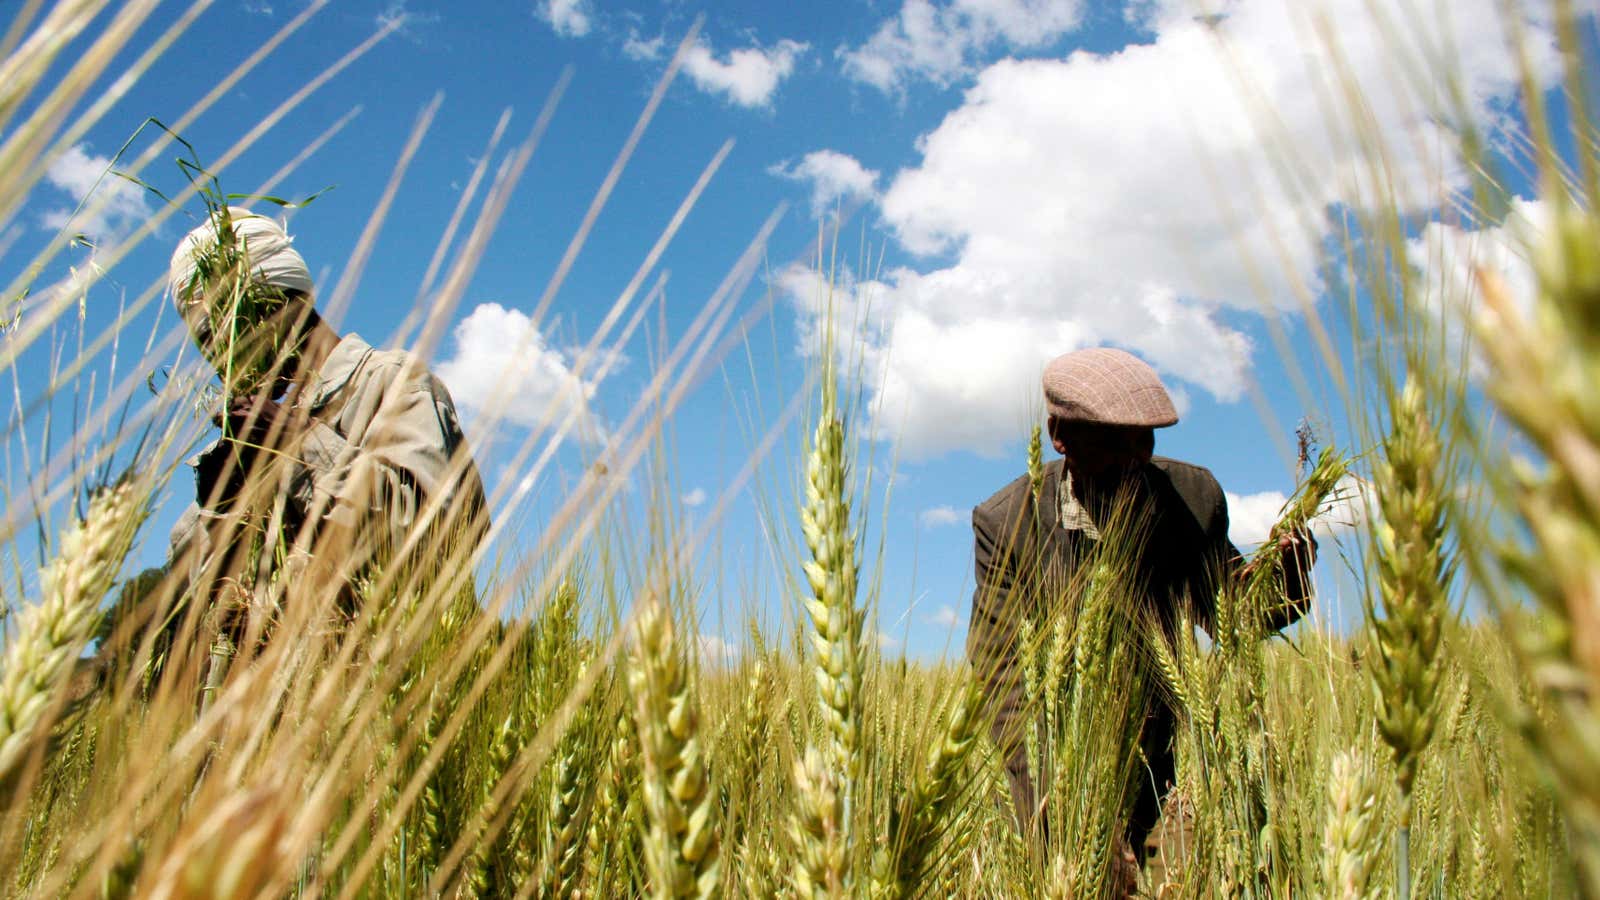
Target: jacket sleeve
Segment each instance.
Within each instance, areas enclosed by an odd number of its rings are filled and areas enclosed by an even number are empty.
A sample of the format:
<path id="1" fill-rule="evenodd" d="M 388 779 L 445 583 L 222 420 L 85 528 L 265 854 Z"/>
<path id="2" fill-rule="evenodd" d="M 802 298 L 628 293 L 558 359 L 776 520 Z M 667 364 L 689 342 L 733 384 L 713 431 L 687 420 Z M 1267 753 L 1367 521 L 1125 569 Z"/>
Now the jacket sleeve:
<path id="1" fill-rule="evenodd" d="M 1269 632 L 1275 632 L 1295 623 L 1309 611 L 1312 599 L 1311 580 L 1311 569 L 1317 553 L 1317 541 L 1307 530 L 1296 545 L 1281 555 L 1280 572 L 1282 581 L 1281 600 L 1265 611 L 1264 627 Z"/>
<path id="2" fill-rule="evenodd" d="M 967 640 L 967 654 L 976 675 L 986 686 L 993 738 L 1006 759 L 1022 754 L 1021 731 L 1024 700 L 1018 657 L 1018 632 L 1022 618 L 1028 615 L 1026 592 L 1017 563 L 1024 555 L 1022 528 L 1001 510 L 985 505 L 973 510 L 975 586 Z"/>
<path id="3" fill-rule="evenodd" d="M 1212 509 L 1206 520 L 1204 558 L 1203 563 L 1207 572 L 1212 573 L 1209 584 L 1192 590 L 1193 610 L 1197 624 L 1210 636 L 1215 638 L 1216 594 L 1218 590 L 1232 590 L 1244 563 L 1244 558 L 1229 536 L 1230 522 L 1225 494 L 1220 485 L 1211 479 Z"/>
<path id="4" fill-rule="evenodd" d="M 302 437 L 300 451 L 303 473 L 295 493 L 317 545 L 341 553 L 355 551 L 370 553 L 401 546 L 414 528 L 448 528 L 463 506 L 474 506 L 474 520 L 482 505 L 482 486 L 466 452 L 449 395 L 435 377 L 420 371 L 409 379 L 370 377 L 348 402 L 356 407 L 346 412 L 352 427 L 343 435 L 326 423 L 314 420 Z M 435 511 L 429 511 L 427 501 L 434 496 L 443 498 Z"/>
<path id="5" fill-rule="evenodd" d="M 1316 541 L 1308 535 L 1305 549 L 1293 551 L 1301 554 L 1298 565 L 1285 565 L 1280 568 L 1281 590 L 1261 612 L 1264 632 L 1269 634 L 1281 630 L 1299 620 L 1309 609 L 1311 597 L 1309 582 L 1310 567 L 1316 552 Z M 1213 556 L 1221 562 L 1221 577 L 1235 582 L 1242 577 L 1246 560 L 1228 536 L 1229 520 L 1225 495 L 1219 485 L 1216 489 L 1217 507 L 1208 534 Z M 1208 615 L 1202 617 L 1205 630 L 1213 636 L 1214 598 Z M 1229 584 L 1228 588 L 1237 589 L 1238 585 Z"/>

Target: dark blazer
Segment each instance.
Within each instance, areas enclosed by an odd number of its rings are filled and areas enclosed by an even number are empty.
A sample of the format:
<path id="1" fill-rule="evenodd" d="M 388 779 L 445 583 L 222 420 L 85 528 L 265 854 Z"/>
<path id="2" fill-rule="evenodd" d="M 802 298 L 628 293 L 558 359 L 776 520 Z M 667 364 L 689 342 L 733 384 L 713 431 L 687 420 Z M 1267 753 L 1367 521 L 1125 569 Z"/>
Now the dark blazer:
<path id="1" fill-rule="evenodd" d="M 975 587 L 966 653 L 980 677 L 988 682 L 987 701 L 994 739 L 1006 762 L 1019 815 L 1026 817 L 1034 803 L 1021 736 L 1023 692 L 1017 661 L 1019 624 L 1025 617 L 1044 628 L 1046 609 L 1067 597 L 1077 564 L 1090 539 L 1081 531 L 1059 528 L 1058 494 L 1064 465 L 1058 459 L 1046 465 L 1040 501 L 1035 504 L 1026 475 L 1016 479 L 973 510 Z M 1171 630 L 1186 609 L 1192 622 L 1212 630 L 1218 580 L 1241 564 L 1241 556 L 1228 537 L 1228 514 L 1224 493 L 1209 469 L 1157 456 L 1139 472 L 1145 540 L 1136 567 L 1143 590 L 1129 602 L 1147 602 L 1164 629 Z M 1170 742 L 1170 734 L 1147 736 Z"/>

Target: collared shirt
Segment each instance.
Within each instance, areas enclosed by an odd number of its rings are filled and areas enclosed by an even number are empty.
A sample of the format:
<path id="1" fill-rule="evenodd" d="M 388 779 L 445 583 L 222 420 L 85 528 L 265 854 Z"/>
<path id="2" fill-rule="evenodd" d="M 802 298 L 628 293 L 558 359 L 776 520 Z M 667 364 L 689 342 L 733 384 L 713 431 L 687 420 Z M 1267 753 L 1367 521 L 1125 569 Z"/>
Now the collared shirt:
<path id="1" fill-rule="evenodd" d="M 1073 483 L 1070 471 L 1064 471 L 1057 490 L 1059 526 L 1065 530 L 1082 532 L 1083 536 L 1092 540 L 1098 540 L 1101 534 L 1088 510 L 1078 500 L 1073 491 Z"/>

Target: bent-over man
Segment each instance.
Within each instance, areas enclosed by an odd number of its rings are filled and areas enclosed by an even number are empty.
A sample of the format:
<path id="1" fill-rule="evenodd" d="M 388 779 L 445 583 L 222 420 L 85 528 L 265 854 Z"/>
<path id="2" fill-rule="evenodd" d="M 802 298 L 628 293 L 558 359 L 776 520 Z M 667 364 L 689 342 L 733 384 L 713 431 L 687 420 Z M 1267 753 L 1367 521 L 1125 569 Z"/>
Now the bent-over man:
<path id="1" fill-rule="evenodd" d="M 277 221 L 238 207 L 217 210 L 179 242 L 170 262 L 170 294 L 195 342 L 221 378 L 224 404 L 215 418 L 223 434 L 194 458 L 195 498 L 173 530 L 163 593 L 178 606 L 197 605 L 222 620 L 221 628 L 238 630 L 246 608 L 282 597 L 284 587 L 348 615 L 354 612 L 355 580 L 397 576 L 402 561 L 463 575 L 470 594 L 472 557 L 487 528 L 485 494 L 447 389 L 415 356 L 402 350 L 377 350 L 354 334 L 340 336 L 317 314 L 308 266 Z M 163 629 L 175 629 L 179 615 L 168 611 Z M 399 589 L 423 590 L 414 579 L 398 581 Z M 251 609 L 249 616 L 270 619 L 277 611 Z M 258 584 L 262 571 L 278 584 Z"/>

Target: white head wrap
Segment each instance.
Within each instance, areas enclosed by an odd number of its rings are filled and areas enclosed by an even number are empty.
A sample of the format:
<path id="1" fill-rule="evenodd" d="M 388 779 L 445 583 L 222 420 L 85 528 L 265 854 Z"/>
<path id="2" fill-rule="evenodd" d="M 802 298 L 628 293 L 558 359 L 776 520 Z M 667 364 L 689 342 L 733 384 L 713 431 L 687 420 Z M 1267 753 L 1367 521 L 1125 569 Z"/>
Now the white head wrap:
<path id="1" fill-rule="evenodd" d="M 306 262 L 293 248 L 291 238 L 277 221 L 240 207 L 228 207 L 232 226 L 243 247 L 257 282 L 310 295 L 314 287 Z M 196 255 L 215 245 L 217 238 L 215 220 L 209 215 L 205 222 L 193 229 L 180 240 L 169 263 L 169 288 L 175 304 L 182 308 L 183 293 L 195 275 Z"/>

